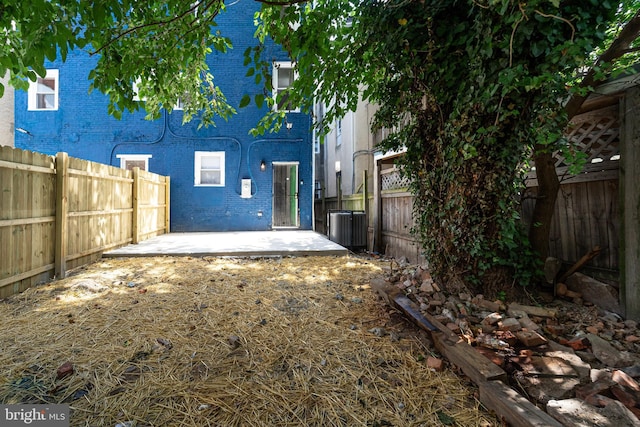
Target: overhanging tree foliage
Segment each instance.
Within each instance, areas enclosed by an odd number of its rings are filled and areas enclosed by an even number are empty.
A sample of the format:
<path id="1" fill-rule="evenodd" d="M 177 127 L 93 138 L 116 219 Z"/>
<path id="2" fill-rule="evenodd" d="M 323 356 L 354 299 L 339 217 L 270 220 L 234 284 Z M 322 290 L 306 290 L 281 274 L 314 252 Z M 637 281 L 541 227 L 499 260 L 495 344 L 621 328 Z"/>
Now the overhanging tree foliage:
<path id="1" fill-rule="evenodd" d="M 315 8 L 266 9 L 262 15 L 262 31 L 284 45 L 297 60 L 300 78 L 294 91 L 300 102 L 318 98 L 331 103 L 337 116 L 355 100 L 357 89 L 365 86 L 364 97 L 380 105 L 373 127 L 398 129 L 384 142 L 384 149 L 407 148 L 402 167 L 411 178 L 415 204 L 416 231 L 435 274 L 451 283 L 484 284 L 477 289 L 488 292 L 506 288 L 514 279 L 521 284 L 529 283 L 539 257 L 531 251 L 517 214 L 518 195 L 521 190 L 520 172 L 531 155 L 565 149 L 568 155 L 572 152 L 560 134 L 567 121 L 562 105 L 568 95 L 566 84 L 580 68 L 588 65 L 589 55 L 605 37 L 607 26 L 616 13 L 616 4 L 599 1 L 411 1 L 363 1 L 356 5 L 325 1 Z M 302 23 L 291 36 L 296 20 Z M 261 124 L 270 127 L 269 116 Z M 310 28 L 324 28 L 318 33 Z M 276 23 L 276 12 L 282 21 Z"/>
<path id="2" fill-rule="evenodd" d="M 564 106 L 564 111 L 569 121 L 580 112 L 580 108 L 597 83 L 608 77 L 614 76 L 618 73 L 627 70 L 640 59 L 640 47 L 631 45 L 640 38 L 640 4 L 636 3 L 631 8 L 624 5 L 618 9 L 618 15 L 616 21 L 609 25 L 607 33 L 608 42 L 606 50 L 598 52 L 590 68 L 575 79 L 570 97 Z M 529 231 L 529 235 L 533 248 L 543 260 L 547 257 L 551 224 L 560 183 L 555 168 L 555 159 L 551 150 L 545 146 L 536 146 L 534 153 L 534 162 L 538 179 L 538 187 L 536 204 L 532 216 L 532 226 Z M 580 161 L 575 161 L 572 166 L 577 171 L 581 168 Z"/>
<path id="3" fill-rule="evenodd" d="M 140 107 L 140 103 L 134 101 L 134 82 L 140 99 L 146 99 L 145 108 L 151 118 L 158 117 L 162 108 L 171 109 L 181 97 L 185 101 L 185 118 L 189 119 L 196 116 L 205 124 L 212 124 L 216 117 L 227 118 L 235 112 L 215 83 L 206 62 L 207 55 L 214 51 L 225 52 L 230 46 L 230 41 L 218 30 L 215 18 L 225 9 L 224 0 L 180 0 L 158 1 L 114 0 L 35 0 L 27 2 L 18 0 L 4 0 L 0 6 L 0 28 L 8 41 L 0 46 L 0 77 L 9 71 L 12 85 L 26 90 L 29 80 L 35 81 L 36 75 L 44 75 L 44 59 L 54 60 L 58 56 L 64 60 L 73 49 L 84 49 L 96 58 L 95 68 L 90 72 L 91 87 L 109 95 L 109 113 L 119 118 L 124 111 L 132 111 Z"/>
<path id="4" fill-rule="evenodd" d="M 557 148 L 571 154 L 571 148 L 560 136 L 567 119 L 563 106 L 568 94 L 566 85 L 596 59 L 589 55 L 601 46 L 615 17 L 626 14 L 634 2 L 627 0 L 621 5 L 605 0 L 354 0 L 280 1 L 262 0 L 263 10 L 256 17 L 256 47 L 246 51 L 248 74 L 261 74 L 268 85 L 272 58 L 267 57 L 262 45 L 269 37 L 282 45 L 296 62 L 299 77 L 288 97 L 308 112 L 317 100 L 329 105 L 322 127 L 355 107 L 360 96 L 381 106 L 372 127 L 395 129 L 382 148 L 406 148 L 403 167 L 412 179 L 415 198 L 416 232 L 434 271 L 440 278 L 468 285 L 483 284 L 485 293 L 504 288 L 515 281 L 529 283 L 537 256 L 532 252 L 517 216 L 518 195 L 521 189 L 520 172 L 531 156 L 546 158 Z M 213 49 L 224 53 L 231 45 L 214 19 L 228 7 L 242 7 L 242 0 L 226 4 L 221 0 L 181 0 L 137 2 L 132 0 L 35 0 L 29 3 L 7 0 L 0 7 L 0 25 L 9 41 L 0 47 L 0 74 L 10 70 L 13 84 L 21 88 L 44 71 L 43 58 L 65 57 L 74 48 L 88 49 L 98 60 L 89 77 L 94 88 L 110 95 L 109 112 L 117 116 L 140 105 L 133 101 L 132 83 L 136 82 L 150 117 L 156 117 L 163 107 L 170 109 L 179 98 L 186 98 L 186 119 L 196 114 L 205 125 L 235 112 L 215 83 L 204 59 Z M 253 131 L 257 133 L 278 130 L 286 113 L 269 111 Z M 546 247 L 544 223 L 529 235 Z M 266 93 L 253 99 L 258 105 L 274 103 Z M 590 89 L 577 86 L 582 96 Z"/>

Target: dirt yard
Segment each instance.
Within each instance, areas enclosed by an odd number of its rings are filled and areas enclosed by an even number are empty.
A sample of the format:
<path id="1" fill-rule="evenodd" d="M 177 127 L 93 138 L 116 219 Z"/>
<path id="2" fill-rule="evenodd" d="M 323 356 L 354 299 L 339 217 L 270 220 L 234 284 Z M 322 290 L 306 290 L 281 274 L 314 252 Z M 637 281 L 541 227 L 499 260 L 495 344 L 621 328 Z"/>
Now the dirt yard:
<path id="1" fill-rule="evenodd" d="M 387 426 L 497 426 L 496 418 L 480 407 L 473 386 L 450 371 L 436 372 L 425 365 L 429 356 L 436 356 L 425 336 L 382 303 L 368 287 L 370 277 L 382 274 L 386 262 L 353 257 L 319 257 L 268 259 L 158 258 L 107 259 L 73 272 L 66 279 L 35 287 L 0 303 L 3 333 L 0 337 L 0 403 L 69 403 L 72 426 Z"/>

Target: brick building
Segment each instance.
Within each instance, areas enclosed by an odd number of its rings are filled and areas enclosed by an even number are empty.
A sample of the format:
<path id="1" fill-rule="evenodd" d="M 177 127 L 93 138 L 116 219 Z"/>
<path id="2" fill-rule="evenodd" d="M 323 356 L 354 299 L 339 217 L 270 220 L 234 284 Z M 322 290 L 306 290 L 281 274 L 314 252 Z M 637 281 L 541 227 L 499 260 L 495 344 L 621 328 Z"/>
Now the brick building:
<path id="1" fill-rule="evenodd" d="M 248 132 L 265 113 L 266 106 L 261 109 L 254 105 L 238 109 L 242 95 L 263 93 L 264 86 L 256 85 L 253 77 L 245 77 L 246 69 L 243 64 L 245 48 L 255 44 L 253 17 L 259 2 L 239 2 L 229 6 L 217 19 L 218 25 L 234 45 L 226 54 L 212 53 L 208 61 L 217 83 L 238 113 L 227 121 L 219 120 L 216 127 L 198 129 L 197 121 L 182 125 L 182 111 L 164 112 L 162 118 L 152 121 L 146 120 L 144 111 L 125 113 L 120 121 L 107 114 L 107 97 L 95 91 L 88 95 L 89 81 L 87 77 L 96 62 L 86 51 L 78 50 L 69 55 L 64 63 L 60 60 L 47 63 L 47 76 L 34 83 L 29 92 L 15 91 L 15 127 L 24 130 L 15 134 L 15 147 L 51 154 L 62 151 L 72 156 L 121 167 L 138 167 L 171 177 L 171 232 L 265 230 L 283 227 L 290 228 L 311 229 L 313 225 L 313 146 L 310 115 L 292 111 L 287 113 L 288 126 L 280 132 L 254 138 Z M 275 45 L 267 48 L 274 64 L 274 73 L 289 73 L 291 64 L 286 54 Z"/>

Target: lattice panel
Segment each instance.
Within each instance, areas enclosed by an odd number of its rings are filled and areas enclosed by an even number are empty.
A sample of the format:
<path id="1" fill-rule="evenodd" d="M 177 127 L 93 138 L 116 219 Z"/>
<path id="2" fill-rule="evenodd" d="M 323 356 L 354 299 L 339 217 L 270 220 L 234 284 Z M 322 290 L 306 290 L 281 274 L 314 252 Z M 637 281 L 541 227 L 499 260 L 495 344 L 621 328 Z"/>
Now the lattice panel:
<path id="1" fill-rule="evenodd" d="M 390 190 L 406 188 L 409 186 L 410 180 L 407 178 L 402 176 L 399 170 L 394 168 L 388 171 L 381 171 L 381 184 L 382 190 Z"/>
<path id="2" fill-rule="evenodd" d="M 611 160 L 613 156 L 619 156 L 619 124 L 617 106 L 613 106 L 580 115 L 573 119 L 564 135 L 583 152 L 587 155 L 587 163 L 606 162 Z M 557 157 L 556 167 L 566 166 L 564 159 L 558 152 L 555 157 Z"/>

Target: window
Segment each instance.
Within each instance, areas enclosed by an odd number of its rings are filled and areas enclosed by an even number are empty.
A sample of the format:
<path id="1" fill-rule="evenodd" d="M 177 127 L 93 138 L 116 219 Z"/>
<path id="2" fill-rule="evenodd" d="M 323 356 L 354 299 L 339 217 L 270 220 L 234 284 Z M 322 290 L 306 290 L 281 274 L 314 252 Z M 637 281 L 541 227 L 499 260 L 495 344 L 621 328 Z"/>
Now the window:
<path id="1" fill-rule="evenodd" d="M 284 62 L 274 62 L 273 75 L 273 79 L 272 83 L 274 92 L 273 94 L 276 99 L 276 103 L 274 107 L 277 110 L 281 110 L 297 112 L 300 110 L 289 103 L 287 94 L 285 94 L 278 105 L 277 101 L 277 97 L 280 93 L 285 91 L 290 87 L 291 87 L 296 77 L 296 73 L 293 66 L 292 62 Z"/>
<path id="2" fill-rule="evenodd" d="M 338 119 L 336 125 L 336 146 L 340 146 L 342 143 L 342 119 Z"/>
<path id="3" fill-rule="evenodd" d="M 321 135 L 319 130 L 314 129 L 313 133 L 314 149 L 314 153 L 318 155 L 321 151 Z"/>
<path id="4" fill-rule="evenodd" d="M 195 186 L 225 186 L 225 152 L 209 152 L 195 151 Z"/>
<path id="5" fill-rule="evenodd" d="M 120 159 L 120 168 L 124 169 L 131 170 L 135 167 L 138 167 L 142 170 L 148 171 L 148 161 L 153 155 L 139 154 L 123 154 L 115 156 Z"/>
<path id="6" fill-rule="evenodd" d="M 35 82 L 31 82 L 28 91 L 28 110 L 32 110 L 36 111 L 41 110 L 58 110 L 59 69 L 49 69 L 44 77 L 39 76 Z"/>

